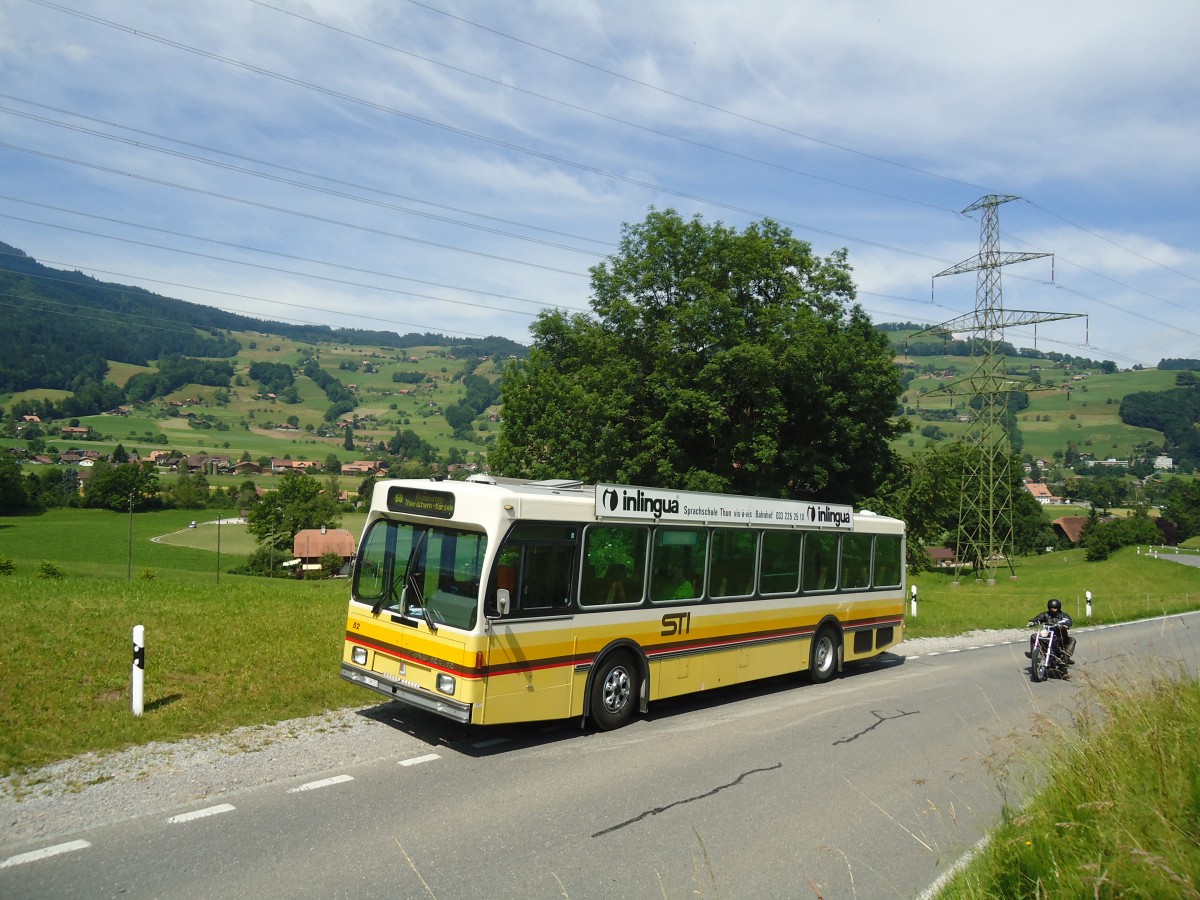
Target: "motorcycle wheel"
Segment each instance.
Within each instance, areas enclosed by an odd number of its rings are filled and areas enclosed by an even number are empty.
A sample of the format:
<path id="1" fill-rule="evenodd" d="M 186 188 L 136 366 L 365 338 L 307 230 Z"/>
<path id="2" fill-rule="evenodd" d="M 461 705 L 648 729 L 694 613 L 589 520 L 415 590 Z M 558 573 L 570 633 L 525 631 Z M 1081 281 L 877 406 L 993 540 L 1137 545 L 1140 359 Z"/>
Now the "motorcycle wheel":
<path id="1" fill-rule="evenodd" d="M 1042 682 L 1046 679 L 1047 671 L 1047 662 L 1045 658 L 1044 651 L 1040 644 L 1035 643 L 1031 659 L 1031 680 L 1036 683 Z"/>

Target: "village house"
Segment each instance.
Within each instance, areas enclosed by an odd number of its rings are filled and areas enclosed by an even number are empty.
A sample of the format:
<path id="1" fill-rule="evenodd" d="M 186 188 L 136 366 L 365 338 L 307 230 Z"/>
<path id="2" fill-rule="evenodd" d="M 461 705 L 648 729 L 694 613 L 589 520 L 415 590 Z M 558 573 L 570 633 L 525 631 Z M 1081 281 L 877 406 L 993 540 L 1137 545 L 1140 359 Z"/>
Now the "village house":
<path id="1" fill-rule="evenodd" d="M 1088 521 L 1087 516 L 1064 516 L 1056 519 L 1052 522 L 1053 529 L 1058 537 L 1067 539 L 1073 544 L 1077 544 L 1082 536 L 1082 532 Z"/>
<path id="2" fill-rule="evenodd" d="M 301 473 L 320 470 L 320 463 L 315 461 L 305 460 L 296 460 L 281 458 L 272 458 L 270 462 L 270 470 L 271 474 L 284 474 L 290 471 Z"/>
<path id="3" fill-rule="evenodd" d="M 188 473 L 197 474 L 223 474 L 228 472 L 231 465 L 230 457 L 210 456 L 206 454 L 193 454 L 186 457 L 186 465 Z"/>
<path id="4" fill-rule="evenodd" d="M 1045 505 L 1061 504 L 1064 502 L 1061 498 L 1054 495 L 1045 483 L 1026 480 L 1024 483 L 1025 490 L 1033 496 L 1040 504 Z"/>
<path id="5" fill-rule="evenodd" d="M 323 526 L 318 529 L 305 529 L 296 533 L 293 544 L 294 559 L 285 565 L 299 566 L 301 571 L 315 571 L 320 569 L 320 561 L 326 554 L 336 554 L 342 558 L 344 564 L 349 562 L 355 554 L 355 539 L 352 533 L 345 529 L 328 529 Z"/>
<path id="6" fill-rule="evenodd" d="M 952 568 L 956 563 L 956 553 L 954 549 L 945 547 L 927 547 L 926 551 L 933 561 L 934 565 L 938 568 Z"/>
<path id="7" fill-rule="evenodd" d="M 341 474 L 346 475 L 360 475 L 365 477 L 377 474 L 381 472 L 385 469 L 385 461 L 381 460 L 359 460 L 352 462 L 343 464 L 341 470 Z"/>

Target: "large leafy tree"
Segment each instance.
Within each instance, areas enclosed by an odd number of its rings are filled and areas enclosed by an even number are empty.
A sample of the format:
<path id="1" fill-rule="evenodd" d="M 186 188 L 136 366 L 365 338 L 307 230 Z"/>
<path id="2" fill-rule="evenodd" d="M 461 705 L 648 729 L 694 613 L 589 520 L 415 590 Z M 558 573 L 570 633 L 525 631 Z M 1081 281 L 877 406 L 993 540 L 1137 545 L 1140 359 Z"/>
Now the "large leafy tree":
<path id="1" fill-rule="evenodd" d="M 1184 540 L 1200 534 L 1200 481 L 1191 479 L 1173 478 L 1168 484 L 1164 492 L 1163 518 L 1174 524 L 1178 540 Z"/>
<path id="2" fill-rule="evenodd" d="M 254 535 L 259 543 L 279 550 L 290 549 L 294 536 L 298 531 L 322 526 L 335 527 L 340 523 L 340 515 L 335 498 L 322 491 L 322 485 L 317 479 L 290 471 L 282 477 L 277 490 L 266 493 L 254 503 L 247 514 L 247 531 Z"/>
<path id="3" fill-rule="evenodd" d="M 84 505 L 91 508 L 103 508 L 118 511 L 129 509 L 144 510 L 160 506 L 160 500 L 158 496 L 159 482 L 153 463 L 145 461 L 135 463 L 113 464 L 106 461 L 100 461 L 95 464 L 86 483 Z"/>
<path id="4" fill-rule="evenodd" d="M 893 417 L 901 386 L 888 344 L 854 300 L 855 290 L 844 250 L 822 260 L 786 229 L 768 219 L 742 231 L 653 209 L 642 223 L 625 226 L 618 252 L 592 270 L 592 315 L 548 311 L 537 318 L 529 361 L 510 364 L 503 381 L 504 424 L 489 462 L 497 473 L 536 478 L 566 477 L 725 492 L 852 501 L 872 492 L 894 465 L 888 442 L 900 429 Z"/>
<path id="5" fill-rule="evenodd" d="M 0 452 L 0 514 L 9 514 L 29 508 L 32 504 L 27 492 L 19 464 L 13 456 L 6 452 Z"/>

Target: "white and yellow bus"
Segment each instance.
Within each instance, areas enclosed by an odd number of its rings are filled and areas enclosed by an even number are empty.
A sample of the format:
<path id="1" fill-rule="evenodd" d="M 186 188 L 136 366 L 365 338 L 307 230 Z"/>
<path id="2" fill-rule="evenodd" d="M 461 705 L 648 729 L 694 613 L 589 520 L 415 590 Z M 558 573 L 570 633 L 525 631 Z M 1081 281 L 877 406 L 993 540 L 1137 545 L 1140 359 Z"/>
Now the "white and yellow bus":
<path id="1" fill-rule="evenodd" d="M 617 728 L 651 701 L 807 669 L 815 683 L 833 678 L 845 662 L 869 658 L 901 642 L 904 628 L 904 524 L 894 519 L 838 505 L 573 482 L 519 482 L 476 476 L 467 481 L 388 480 L 377 483 L 356 560 L 340 675 L 389 698 L 464 723 L 489 724 L 585 716 L 601 729 Z"/>

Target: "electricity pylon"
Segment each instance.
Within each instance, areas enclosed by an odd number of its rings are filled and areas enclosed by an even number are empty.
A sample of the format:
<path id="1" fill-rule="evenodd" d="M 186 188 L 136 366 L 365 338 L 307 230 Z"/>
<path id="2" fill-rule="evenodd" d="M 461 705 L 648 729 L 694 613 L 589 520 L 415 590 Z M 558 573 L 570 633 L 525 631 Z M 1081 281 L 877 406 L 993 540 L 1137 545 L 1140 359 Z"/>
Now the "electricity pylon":
<path id="1" fill-rule="evenodd" d="M 980 254 L 936 274 L 934 278 L 977 271 L 975 311 L 926 330 L 946 335 L 965 332 L 972 335 L 972 370 L 968 376 L 945 385 L 942 390 L 969 395 L 971 414 L 966 440 L 970 447 L 961 487 L 955 578 L 956 583 L 966 567 L 974 570 L 978 579 L 993 583 L 1000 564 L 1007 566 L 1013 578 L 1013 499 L 1010 477 L 1009 395 L 1014 392 L 1046 389 L 1026 378 L 1014 378 L 1007 373 L 1005 357 L 1000 347 L 1006 328 L 1081 317 L 1075 314 L 1003 309 L 1001 268 L 1006 265 L 1047 257 L 1050 253 L 1000 251 L 998 206 L 1020 198 L 1010 195 L 987 195 L 962 211 L 966 214 L 982 210 Z"/>

